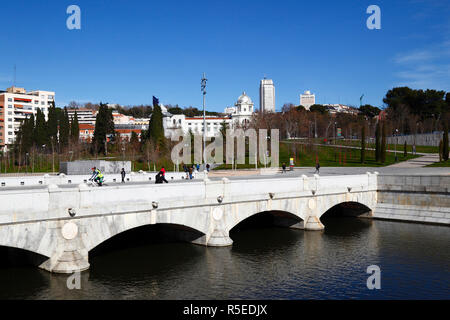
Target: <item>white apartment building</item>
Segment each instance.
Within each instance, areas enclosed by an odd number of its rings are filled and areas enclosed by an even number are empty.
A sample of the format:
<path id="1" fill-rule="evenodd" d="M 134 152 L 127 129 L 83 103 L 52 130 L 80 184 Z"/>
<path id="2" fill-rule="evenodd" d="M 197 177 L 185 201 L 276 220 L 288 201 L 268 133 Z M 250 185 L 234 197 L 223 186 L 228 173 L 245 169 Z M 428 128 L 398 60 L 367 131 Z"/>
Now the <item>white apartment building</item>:
<path id="1" fill-rule="evenodd" d="M 13 86 L 4 91 L 0 91 L 0 150 L 7 150 L 8 146 L 14 143 L 18 131 L 23 120 L 32 115 L 33 113 L 36 117 L 37 110 L 40 109 L 44 113 L 46 121 L 48 118 L 48 109 L 49 107 L 55 99 L 55 92 L 49 91 L 37 90 L 28 92 L 23 88 L 19 88 Z"/>
<path id="2" fill-rule="evenodd" d="M 300 105 L 304 106 L 306 110 L 309 110 L 310 107 L 315 104 L 315 95 L 313 94 L 311 94 L 311 92 L 307 90 L 307 91 L 300 95 Z"/>
<path id="3" fill-rule="evenodd" d="M 264 79 L 260 81 L 260 111 L 264 113 L 265 112 L 275 112 L 275 88 L 272 80 L 270 79 Z"/>
<path id="4" fill-rule="evenodd" d="M 244 127 L 250 123 L 251 117 L 254 112 L 254 105 L 251 99 L 244 92 L 238 99 L 234 107 L 229 107 L 225 108 L 225 113 L 228 115 L 221 117 L 214 117 L 208 116 L 205 118 L 206 128 L 206 137 L 213 137 L 219 134 L 223 123 L 225 123 L 229 129 L 233 130 L 237 125 Z M 202 116 L 194 117 L 187 117 L 183 114 L 177 115 L 171 115 L 164 106 L 160 106 L 164 114 L 163 124 L 165 135 L 168 138 L 175 134 L 176 130 L 182 129 L 184 135 L 190 131 L 195 135 L 203 135 L 204 126 Z"/>
<path id="5" fill-rule="evenodd" d="M 85 108 L 80 108 L 78 109 L 67 109 L 67 112 L 70 120 L 74 118 L 75 116 L 75 112 L 76 112 L 79 124 L 86 124 L 95 125 L 96 117 L 97 112 L 93 110 Z"/>

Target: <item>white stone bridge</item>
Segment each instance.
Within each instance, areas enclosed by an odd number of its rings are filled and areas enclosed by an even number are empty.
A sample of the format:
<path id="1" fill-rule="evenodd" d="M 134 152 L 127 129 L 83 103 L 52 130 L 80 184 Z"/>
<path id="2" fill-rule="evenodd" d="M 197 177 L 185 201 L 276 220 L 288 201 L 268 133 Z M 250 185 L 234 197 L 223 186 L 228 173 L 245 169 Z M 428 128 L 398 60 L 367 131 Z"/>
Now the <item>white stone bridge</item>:
<path id="1" fill-rule="evenodd" d="M 243 220 L 261 212 L 271 212 L 277 225 L 308 230 L 322 230 L 321 215 L 334 206 L 346 202 L 354 202 L 364 205 L 366 213 L 375 208 L 377 201 L 377 174 L 331 177 L 272 177 L 243 180 L 229 180 L 225 178 L 215 181 L 208 179 L 181 183 L 124 185 L 91 187 L 83 183 L 78 185 L 45 185 L 28 189 L 20 188 L 0 189 L 0 245 L 27 250 L 50 258 L 39 267 L 54 272 L 66 273 L 89 268 L 88 252 L 103 242 L 122 232 L 141 226 L 155 224 L 172 224 L 176 226 L 182 238 L 197 244 L 209 246 L 225 246 L 233 244 L 228 232 Z"/>

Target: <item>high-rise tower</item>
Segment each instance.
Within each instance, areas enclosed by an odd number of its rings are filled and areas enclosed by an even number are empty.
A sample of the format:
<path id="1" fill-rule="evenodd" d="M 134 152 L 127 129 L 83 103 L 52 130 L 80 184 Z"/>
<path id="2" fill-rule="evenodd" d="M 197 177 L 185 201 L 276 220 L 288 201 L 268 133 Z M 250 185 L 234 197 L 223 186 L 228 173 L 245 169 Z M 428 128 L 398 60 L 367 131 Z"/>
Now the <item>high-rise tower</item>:
<path id="1" fill-rule="evenodd" d="M 275 90 L 273 82 L 271 79 L 263 79 L 260 83 L 260 111 L 263 112 L 275 112 Z"/>

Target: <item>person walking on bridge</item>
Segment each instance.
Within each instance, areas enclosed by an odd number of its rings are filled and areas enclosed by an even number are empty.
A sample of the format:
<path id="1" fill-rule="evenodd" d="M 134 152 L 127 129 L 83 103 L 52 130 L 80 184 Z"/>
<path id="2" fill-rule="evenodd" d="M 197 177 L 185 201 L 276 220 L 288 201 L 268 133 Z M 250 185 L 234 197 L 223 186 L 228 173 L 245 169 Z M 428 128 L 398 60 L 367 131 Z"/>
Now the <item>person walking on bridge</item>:
<path id="1" fill-rule="evenodd" d="M 317 161 L 315 169 L 316 169 L 315 173 L 314 174 L 316 174 L 316 173 L 319 174 L 320 169 L 320 165 L 319 161 Z"/>
<path id="2" fill-rule="evenodd" d="M 190 166 L 188 170 L 189 175 L 189 179 L 193 179 L 193 166 Z"/>

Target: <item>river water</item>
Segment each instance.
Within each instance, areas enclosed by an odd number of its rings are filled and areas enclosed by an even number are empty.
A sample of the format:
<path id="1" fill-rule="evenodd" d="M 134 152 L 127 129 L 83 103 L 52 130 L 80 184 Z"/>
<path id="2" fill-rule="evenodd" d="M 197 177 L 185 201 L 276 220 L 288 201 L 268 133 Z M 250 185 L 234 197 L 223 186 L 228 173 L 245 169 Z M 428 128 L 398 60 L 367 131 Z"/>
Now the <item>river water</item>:
<path id="1" fill-rule="evenodd" d="M 232 231 L 233 247 L 213 248 L 161 239 L 157 229 L 142 228 L 134 233 L 126 232 L 120 237 L 103 245 L 90 256 L 91 268 L 81 274 L 81 290 L 69 290 L 66 284 L 68 275 L 51 274 L 32 266 L 20 265 L 5 265 L 0 268 L 0 299 L 450 299 L 450 227 L 354 218 L 340 217 L 324 219 L 325 231 L 317 232 L 274 227 L 261 222 Z M 371 265 L 378 265 L 381 271 L 381 289 L 369 290 L 366 285 L 368 276 L 366 268 Z"/>

